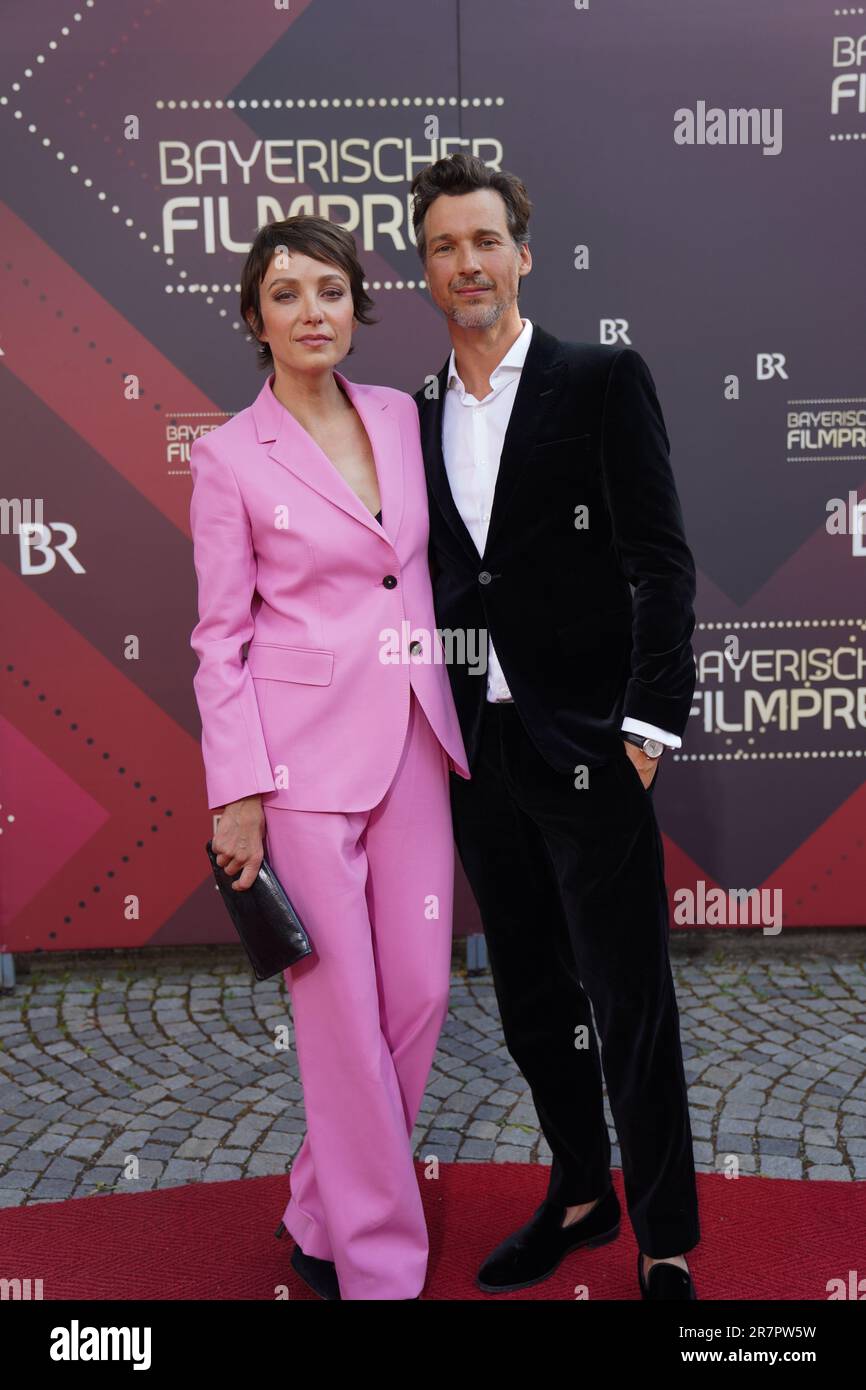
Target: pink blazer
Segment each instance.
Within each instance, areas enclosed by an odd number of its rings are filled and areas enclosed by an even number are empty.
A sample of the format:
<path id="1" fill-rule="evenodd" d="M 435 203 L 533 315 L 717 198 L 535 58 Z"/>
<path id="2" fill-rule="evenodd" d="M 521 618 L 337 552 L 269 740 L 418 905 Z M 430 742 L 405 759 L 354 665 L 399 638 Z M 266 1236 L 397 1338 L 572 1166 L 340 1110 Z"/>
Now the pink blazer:
<path id="1" fill-rule="evenodd" d="M 383 520 L 381 527 L 317 444 L 273 395 L 271 374 L 253 404 L 192 445 L 190 462 L 193 484 L 190 512 L 200 616 L 189 640 L 200 661 L 193 683 L 202 724 L 202 748 L 209 808 L 259 792 L 265 805 L 313 811 L 353 811 L 373 808 L 384 796 L 396 771 L 408 720 L 410 683 L 442 747 L 446 765 L 465 778 L 470 776 L 440 639 L 436 633 L 428 560 L 427 494 L 416 403 L 409 394 L 388 387 L 356 384 L 336 373 L 368 431 L 378 474 Z"/>

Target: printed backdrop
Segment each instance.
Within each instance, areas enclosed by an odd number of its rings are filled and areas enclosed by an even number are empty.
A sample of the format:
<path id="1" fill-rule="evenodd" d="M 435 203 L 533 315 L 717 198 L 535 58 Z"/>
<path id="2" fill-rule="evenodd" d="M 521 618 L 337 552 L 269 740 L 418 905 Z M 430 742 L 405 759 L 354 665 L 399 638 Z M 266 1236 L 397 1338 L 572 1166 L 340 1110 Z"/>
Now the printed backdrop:
<path id="1" fill-rule="evenodd" d="M 5 1 L 0 12 L 0 114 L 4 170 L 2 210 L 3 618 L 2 950 L 26 951 L 233 939 L 203 852 L 213 821 L 205 803 L 189 636 L 197 615 L 188 517 L 190 440 L 250 403 L 263 382 L 238 314 L 238 272 L 258 224 L 299 211 L 321 212 L 354 230 L 380 323 L 358 331 L 349 375 L 413 391 L 446 360 L 448 335 L 425 287 L 410 231 L 408 182 L 420 166 L 460 145 L 522 176 L 533 200 L 533 270 L 521 293 L 521 312 L 562 338 L 634 345 L 649 362 L 664 409 L 687 527 L 699 570 L 696 700 L 684 747 L 667 761 L 657 795 L 670 889 L 780 891 L 785 927 L 861 925 L 865 922 L 866 540 L 857 533 L 866 468 L 863 296 L 866 14 L 813 0 L 381 0 L 292 0 L 241 5 L 222 0 Z M 461 879 L 457 933 L 478 928 Z"/>

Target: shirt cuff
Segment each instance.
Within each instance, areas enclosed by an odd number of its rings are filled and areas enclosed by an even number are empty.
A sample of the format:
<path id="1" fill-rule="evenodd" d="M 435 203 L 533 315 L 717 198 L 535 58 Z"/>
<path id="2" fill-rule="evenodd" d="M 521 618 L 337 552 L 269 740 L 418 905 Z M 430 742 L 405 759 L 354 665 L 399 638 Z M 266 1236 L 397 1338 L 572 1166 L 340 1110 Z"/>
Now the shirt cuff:
<path id="1" fill-rule="evenodd" d="M 663 743 L 668 747 L 676 749 L 682 746 L 682 739 L 678 736 L 650 724 L 635 719 L 631 717 L 625 717 L 622 722 L 622 732 L 631 732 L 654 738 Z"/>

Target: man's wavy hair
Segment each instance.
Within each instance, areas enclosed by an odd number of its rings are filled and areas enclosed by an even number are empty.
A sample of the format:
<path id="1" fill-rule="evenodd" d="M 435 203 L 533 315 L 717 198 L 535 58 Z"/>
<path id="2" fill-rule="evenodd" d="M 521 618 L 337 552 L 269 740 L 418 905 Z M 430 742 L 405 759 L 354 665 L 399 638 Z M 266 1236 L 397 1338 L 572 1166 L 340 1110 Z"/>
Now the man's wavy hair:
<path id="1" fill-rule="evenodd" d="M 412 218 L 417 250 L 422 264 L 426 264 L 427 248 L 424 222 L 427 211 L 435 199 L 442 195 L 458 196 L 491 187 L 500 194 L 505 204 L 508 231 L 517 248 L 528 243 L 530 239 L 528 225 L 532 207 L 525 185 L 516 175 L 491 168 L 478 157 L 458 150 L 421 170 L 412 181 L 410 191 L 413 196 Z"/>
<path id="2" fill-rule="evenodd" d="M 364 273 L 358 258 L 356 243 L 350 232 L 325 218 L 308 214 L 299 214 L 283 220 L 265 224 L 259 229 L 248 254 L 241 274 L 240 309 L 242 320 L 255 335 L 257 342 L 257 363 L 260 369 L 269 373 L 275 368 L 270 345 L 257 337 L 265 329 L 261 313 L 260 287 L 274 254 L 279 248 L 304 254 L 325 264 L 335 266 L 344 271 L 350 282 L 355 316 L 360 323 L 371 324 L 378 322 L 371 314 L 374 304 L 364 287 Z M 352 343 L 348 355 L 355 351 Z"/>

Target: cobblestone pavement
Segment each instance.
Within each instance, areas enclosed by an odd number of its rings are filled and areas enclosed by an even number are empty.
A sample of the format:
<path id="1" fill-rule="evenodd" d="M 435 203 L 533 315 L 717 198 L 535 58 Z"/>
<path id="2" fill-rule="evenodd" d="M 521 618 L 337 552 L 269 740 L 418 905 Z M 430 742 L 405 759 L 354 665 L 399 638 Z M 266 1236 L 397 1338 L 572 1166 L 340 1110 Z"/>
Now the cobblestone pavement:
<path id="1" fill-rule="evenodd" d="M 215 948 L 194 953 L 144 953 L 131 960 L 43 957 L 0 1002 L 0 1206 L 286 1172 L 304 1134 L 303 1107 L 284 983 L 255 983 L 239 951 Z M 742 1171 L 774 1178 L 866 1179 L 866 947 L 862 933 L 813 933 L 809 949 L 789 942 L 681 944 L 674 933 L 672 949 L 698 1170 L 721 1170 L 736 1154 Z M 527 1088 L 504 1046 L 490 975 L 454 969 L 450 1009 L 414 1136 L 418 1159 L 434 1154 L 447 1161 L 551 1162 Z M 615 1167 L 621 1157 L 606 1102 Z M 280 1024 L 290 1046 L 278 1048 Z"/>

